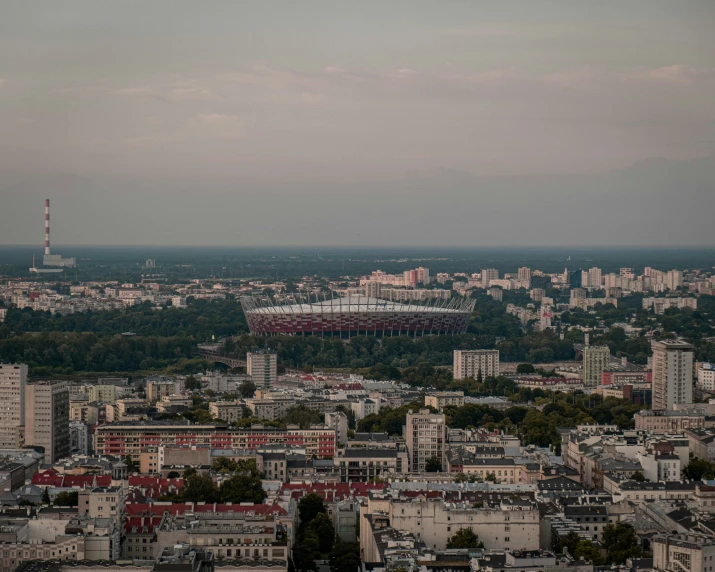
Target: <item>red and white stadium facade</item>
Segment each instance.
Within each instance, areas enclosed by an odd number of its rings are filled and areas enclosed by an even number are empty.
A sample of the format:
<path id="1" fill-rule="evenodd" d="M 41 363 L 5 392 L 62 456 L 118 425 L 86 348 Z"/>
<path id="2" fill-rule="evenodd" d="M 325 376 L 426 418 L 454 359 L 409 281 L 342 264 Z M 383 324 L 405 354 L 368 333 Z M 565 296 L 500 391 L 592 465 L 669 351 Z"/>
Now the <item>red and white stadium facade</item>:
<path id="1" fill-rule="evenodd" d="M 464 298 L 413 303 L 402 303 L 359 295 L 310 301 L 306 295 L 288 296 L 280 302 L 272 298 L 261 296 L 242 297 L 241 302 L 251 333 L 255 335 L 308 335 L 346 337 L 361 335 L 389 336 L 408 335 L 412 336 L 457 334 L 466 332 L 475 301 Z"/>

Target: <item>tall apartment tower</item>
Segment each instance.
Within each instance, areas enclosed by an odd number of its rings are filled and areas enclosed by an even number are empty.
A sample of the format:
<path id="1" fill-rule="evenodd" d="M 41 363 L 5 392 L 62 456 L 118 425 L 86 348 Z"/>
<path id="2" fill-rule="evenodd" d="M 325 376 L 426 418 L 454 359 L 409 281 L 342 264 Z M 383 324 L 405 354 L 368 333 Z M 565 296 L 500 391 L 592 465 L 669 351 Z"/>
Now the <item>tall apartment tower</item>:
<path id="1" fill-rule="evenodd" d="M 428 268 L 420 267 L 416 269 L 417 273 L 417 282 L 425 285 L 429 284 L 431 280 Z"/>
<path id="2" fill-rule="evenodd" d="M 378 281 L 372 280 L 365 283 L 365 296 L 373 298 L 380 298 L 381 290 L 381 283 Z"/>
<path id="3" fill-rule="evenodd" d="M 495 377 L 499 375 L 499 365 L 500 363 L 498 350 L 454 350 L 454 357 L 453 379 L 477 378 L 480 371 L 483 379 L 487 377 Z"/>
<path id="4" fill-rule="evenodd" d="M 0 448 L 20 448 L 23 444 L 23 433 L 25 422 L 25 387 L 27 382 L 28 366 L 24 364 L 0 364 Z"/>
<path id="5" fill-rule="evenodd" d="M 447 429 L 445 415 L 441 414 L 431 413 L 429 409 L 421 409 L 418 413 L 408 412 L 404 432 L 409 458 L 410 472 L 424 472 L 427 459 L 437 458 L 444 467 L 444 457 Z"/>
<path id="6" fill-rule="evenodd" d="M 532 272 L 530 268 L 528 267 L 520 267 L 518 270 L 518 280 L 521 281 L 530 281 L 532 277 Z"/>
<path id="7" fill-rule="evenodd" d="M 489 286 L 492 280 L 499 280 L 499 273 L 498 269 L 482 269 L 481 274 L 482 286 L 485 288 Z"/>
<path id="8" fill-rule="evenodd" d="M 277 355 L 269 350 L 264 351 L 252 352 L 247 353 L 247 373 L 252 379 L 258 388 L 269 388 L 274 386 L 277 382 Z"/>
<path id="9" fill-rule="evenodd" d="M 42 381 L 33 383 L 28 383 L 25 387 L 25 445 L 44 447 L 46 463 L 53 463 L 70 455 L 69 404 L 69 391 L 67 383 L 54 381 Z"/>
<path id="10" fill-rule="evenodd" d="M 590 287 L 601 288 L 603 283 L 602 270 L 597 267 L 593 267 L 588 270 L 589 279 L 588 281 Z"/>
<path id="11" fill-rule="evenodd" d="M 694 346 L 681 340 L 665 340 L 661 341 L 653 341 L 651 345 L 653 353 L 653 372 L 652 376 L 653 400 L 652 406 L 653 410 L 664 410 L 673 409 L 674 404 L 683 404 L 692 403 Z"/>
<path id="12" fill-rule="evenodd" d="M 583 351 L 583 378 L 584 386 L 592 388 L 599 386 L 601 383 L 601 377 L 603 372 L 610 364 L 611 355 L 609 346 L 590 346 L 587 344 Z"/>

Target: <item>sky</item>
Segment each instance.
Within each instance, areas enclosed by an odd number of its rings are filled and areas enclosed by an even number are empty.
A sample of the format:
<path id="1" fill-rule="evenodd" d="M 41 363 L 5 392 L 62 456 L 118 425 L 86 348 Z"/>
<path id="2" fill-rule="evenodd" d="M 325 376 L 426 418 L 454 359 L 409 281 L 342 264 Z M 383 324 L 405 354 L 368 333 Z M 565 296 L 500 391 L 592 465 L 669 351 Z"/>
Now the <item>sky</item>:
<path id="1" fill-rule="evenodd" d="M 0 244 L 43 244 L 43 198 L 51 198 L 53 245 L 433 245 L 437 246 L 602 245 L 715 245 L 711 219 L 715 206 L 715 7 L 713 0 L 517 0 L 205 1 L 3 0 L 0 21 Z"/>

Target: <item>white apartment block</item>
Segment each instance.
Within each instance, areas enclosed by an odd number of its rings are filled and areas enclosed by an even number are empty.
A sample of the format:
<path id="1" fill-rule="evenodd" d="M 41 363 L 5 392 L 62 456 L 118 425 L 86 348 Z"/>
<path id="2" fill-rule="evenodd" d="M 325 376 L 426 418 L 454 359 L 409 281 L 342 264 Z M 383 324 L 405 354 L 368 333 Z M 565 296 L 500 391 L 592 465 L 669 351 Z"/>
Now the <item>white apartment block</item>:
<path id="1" fill-rule="evenodd" d="M 464 405 L 464 391 L 443 391 L 425 395 L 425 406 L 432 407 L 441 413 L 445 407 L 450 406 L 460 407 Z"/>
<path id="2" fill-rule="evenodd" d="M 653 379 L 652 383 L 653 391 L 652 410 L 668 410 L 673 409 L 675 404 L 683 404 L 692 403 L 693 375 L 693 365 L 694 347 L 690 344 L 680 340 L 665 340 L 661 341 L 653 341 L 651 345 L 653 353 Z"/>
<path id="3" fill-rule="evenodd" d="M 715 558 L 715 540 L 702 534 L 670 534 L 654 537 L 652 541 L 653 557 L 653 570 L 676 572 L 709 572 L 709 568 L 713 566 L 712 562 Z"/>
<path id="4" fill-rule="evenodd" d="M 69 390 L 66 382 L 41 381 L 33 383 L 28 383 L 25 387 L 25 445 L 44 446 L 45 462 L 52 463 L 68 456 L 70 452 L 69 405 Z"/>
<path id="5" fill-rule="evenodd" d="M 28 366 L 24 364 L 0 364 L 0 448 L 14 448 L 22 446 L 22 433 L 25 423 L 25 386 L 27 382 Z"/>
<path id="6" fill-rule="evenodd" d="M 643 309 L 653 309 L 655 314 L 663 314 L 666 309 L 673 308 L 681 309 L 685 308 L 689 308 L 693 310 L 697 310 L 697 298 L 687 297 L 675 297 L 665 298 L 649 297 L 642 300 Z"/>
<path id="7" fill-rule="evenodd" d="M 454 350 L 454 360 L 453 379 L 477 378 L 480 371 L 483 379 L 487 377 L 495 377 L 499 375 L 499 350 Z"/>
<path id="8" fill-rule="evenodd" d="M 697 383 L 700 388 L 707 391 L 715 391 L 715 364 L 709 363 L 702 363 L 698 369 L 697 378 Z"/>
<path id="9" fill-rule="evenodd" d="M 257 388 L 267 388 L 274 387 L 277 382 L 277 356 L 274 352 L 266 351 L 252 352 L 247 353 L 247 374 L 251 377 Z"/>
<path id="10" fill-rule="evenodd" d="M 437 458 L 444 467 L 445 460 L 444 456 L 446 440 L 446 419 L 444 414 L 433 414 L 427 409 L 421 409 L 418 413 L 414 413 L 410 410 L 407 415 L 404 435 L 409 456 L 410 472 L 424 472 L 426 461 L 431 458 Z"/>
<path id="11" fill-rule="evenodd" d="M 583 351 L 583 380 L 585 388 L 600 386 L 601 380 L 601 375 L 605 369 L 609 366 L 611 357 L 609 346 L 586 346 Z"/>

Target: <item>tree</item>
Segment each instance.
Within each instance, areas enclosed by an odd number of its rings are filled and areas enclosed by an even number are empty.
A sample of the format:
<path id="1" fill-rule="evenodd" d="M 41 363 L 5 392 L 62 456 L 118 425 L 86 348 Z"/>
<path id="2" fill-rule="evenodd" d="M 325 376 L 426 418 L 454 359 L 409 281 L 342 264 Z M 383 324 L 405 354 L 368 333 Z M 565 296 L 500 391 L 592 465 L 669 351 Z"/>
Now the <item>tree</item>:
<path id="1" fill-rule="evenodd" d="M 469 528 L 460 528 L 453 536 L 448 539 L 447 544 L 447 549 L 462 548 L 484 548 L 484 544 L 479 540 L 477 535 Z"/>
<path id="2" fill-rule="evenodd" d="M 220 487 L 218 493 L 221 502 L 227 502 L 238 503 L 245 502 L 262 503 L 267 495 L 263 489 L 260 475 L 255 464 L 255 460 L 251 460 L 253 465 L 246 470 L 246 466 L 238 465 L 236 469 L 238 472 L 229 479 L 223 482 Z"/>
<path id="3" fill-rule="evenodd" d="M 208 388 L 204 390 L 204 394 L 210 398 L 215 397 L 216 393 L 215 391 L 209 388 Z"/>
<path id="4" fill-rule="evenodd" d="M 315 561 L 316 559 L 316 553 L 312 550 L 310 546 L 302 542 L 296 542 L 293 548 L 292 561 L 296 572 L 318 572 L 318 567 Z"/>
<path id="5" fill-rule="evenodd" d="M 239 392 L 242 398 L 251 398 L 254 396 L 256 389 L 256 384 L 252 380 L 248 379 L 242 382 L 239 387 Z"/>
<path id="6" fill-rule="evenodd" d="M 319 513 L 310 523 L 307 528 L 317 536 L 319 543 L 319 549 L 321 553 L 327 553 L 331 551 L 333 547 L 335 536 L 335 530 L 331 519 L 327 513 Z"/>
<path id="7" fill-rule="evenodd" d="M 78 491 L 62 491 L 56 495 L 54 502 L 55 506 L 59 506 L 78 507 Z M 43 503 L 44 501 L 44 494 L 43 496 Z"/>
<path id="8" fill-rule="evenodd" d="M 360 552 L 359 545 L 355 543 L 347 543 L 339 540 L 335 544 L 330 554 L 329 560 L 331 572 L 353 572 L 359 568 L 360 564 Z"/>
<path id="9" fill-rule="evenodd" d="M 42 503 L 46 505 L 50 505 L 51 503 L 50 497 L 49 494 L 49 487 L 45 487 L 45 488 L 42 495 Z"/>
<path id="10" fill-rule="evenodd" d="M 167 478 L 171 479 L 180 478 L 181 476 L 181 474 L 177 471 L 171 471 L 167 474 Z"/>
<path id="11" fill-rule="evenodd" d="M 571 556 L 574 556 L 579 543 L 582 542 L 578 534 L 574 532 L 569 532 L 564 538 L 554 542 L 554 551 L 558 553 L 562 553 L 564 548 L 566 548 Z"/>
<path id="12" fill-rule="evenodd" d="M 520 374 L 530 374 L 535 373 L 535 369 L 533 365 L 529 363 L 522 363 L 517 366 L 516 372 Z"/>
<path id="13" fill-rule="evenodd" d="M 647 480 L 641 471 L 635 471 L 630 477 L 630 479 L 639 482 L 644 482 Z"/>
<path id="14" fill-rule="evenodd" d="M 468 481 L 468 476 L 464 473 L 461 472 L 454 475 L 454 482 L 459 483 L 469 482 Z"/>
<path id="15" fill-rule="evenodd" d="M 688 479 L 695 481 L 705 479 L 711 479 L 715 478 L 715 463 L 705 460 L 706 459 L 693 458 L 683 470 L 683 476 Z"/>
<path id="16" fill-rule="evenodd" d="M 589 561 L 594 565 L 603 565 L 604 560 L 599 549 L 587 540 L 582 540 L 577 543 L 573 556 L 579 560 Z"/>
<path id="17" fill-rule="evenodd" d="M 298 509 L 301 525 L 306 526 L 319 514 L 328 512 L 321 496 L 316 493 L 310 493 L 301 498 L 298 504 Z"/>
<path id="18" fill-rule="evenodd" d="M 602 536 L 602 545 L 607 551 L 606 563 L 611 564 L 622 564 L 629 558 L 640 558 L 643 554 L 643 550 L 639 539 L 632 525 L 624 523 L 619 523 L 615 524 L 609 524 L 604 528 Z"/>
<path id="19" fill-rule="evenodd" d="M 129 474 L 133 473 L 134 472 L 138 472 L 139 468 L 132 458 L 131 455 L 127 454 L 125 458 L 125 463 L 127 466 L 127 470 Z"/>
<path id="20" fill-rule="evenodd" d="M 441 461 L 436 457 L 431 457 L 426 460 L 425 465 L 425 472 L 441 472 L 442 468 Z"/>
<path id="21" fill-rule="evenodd" d="M 202 386 L 201 381 L 197 379 L 194 375 L 189 375 L 186 379 L 186 389 L 190 391 L 196 390 L 200 390 Z"/>
<path id="22" fill-rule="evenodd" d="M 198 474 L 196 468 L 192 467 L 189 467 L 185 469 L 183 473 L 183 478 L 187 480 L 190 476 Z"/>
<path id="23" fill-rule="evenodd" d="M 207 474 L 197 474 L 192 475 L 185 479 L 185 484 L 182 491 L 182 495 L 185 501 L 214 503 L 219 501 L 218 489 L 215 485 L 211 476 Z"/>

